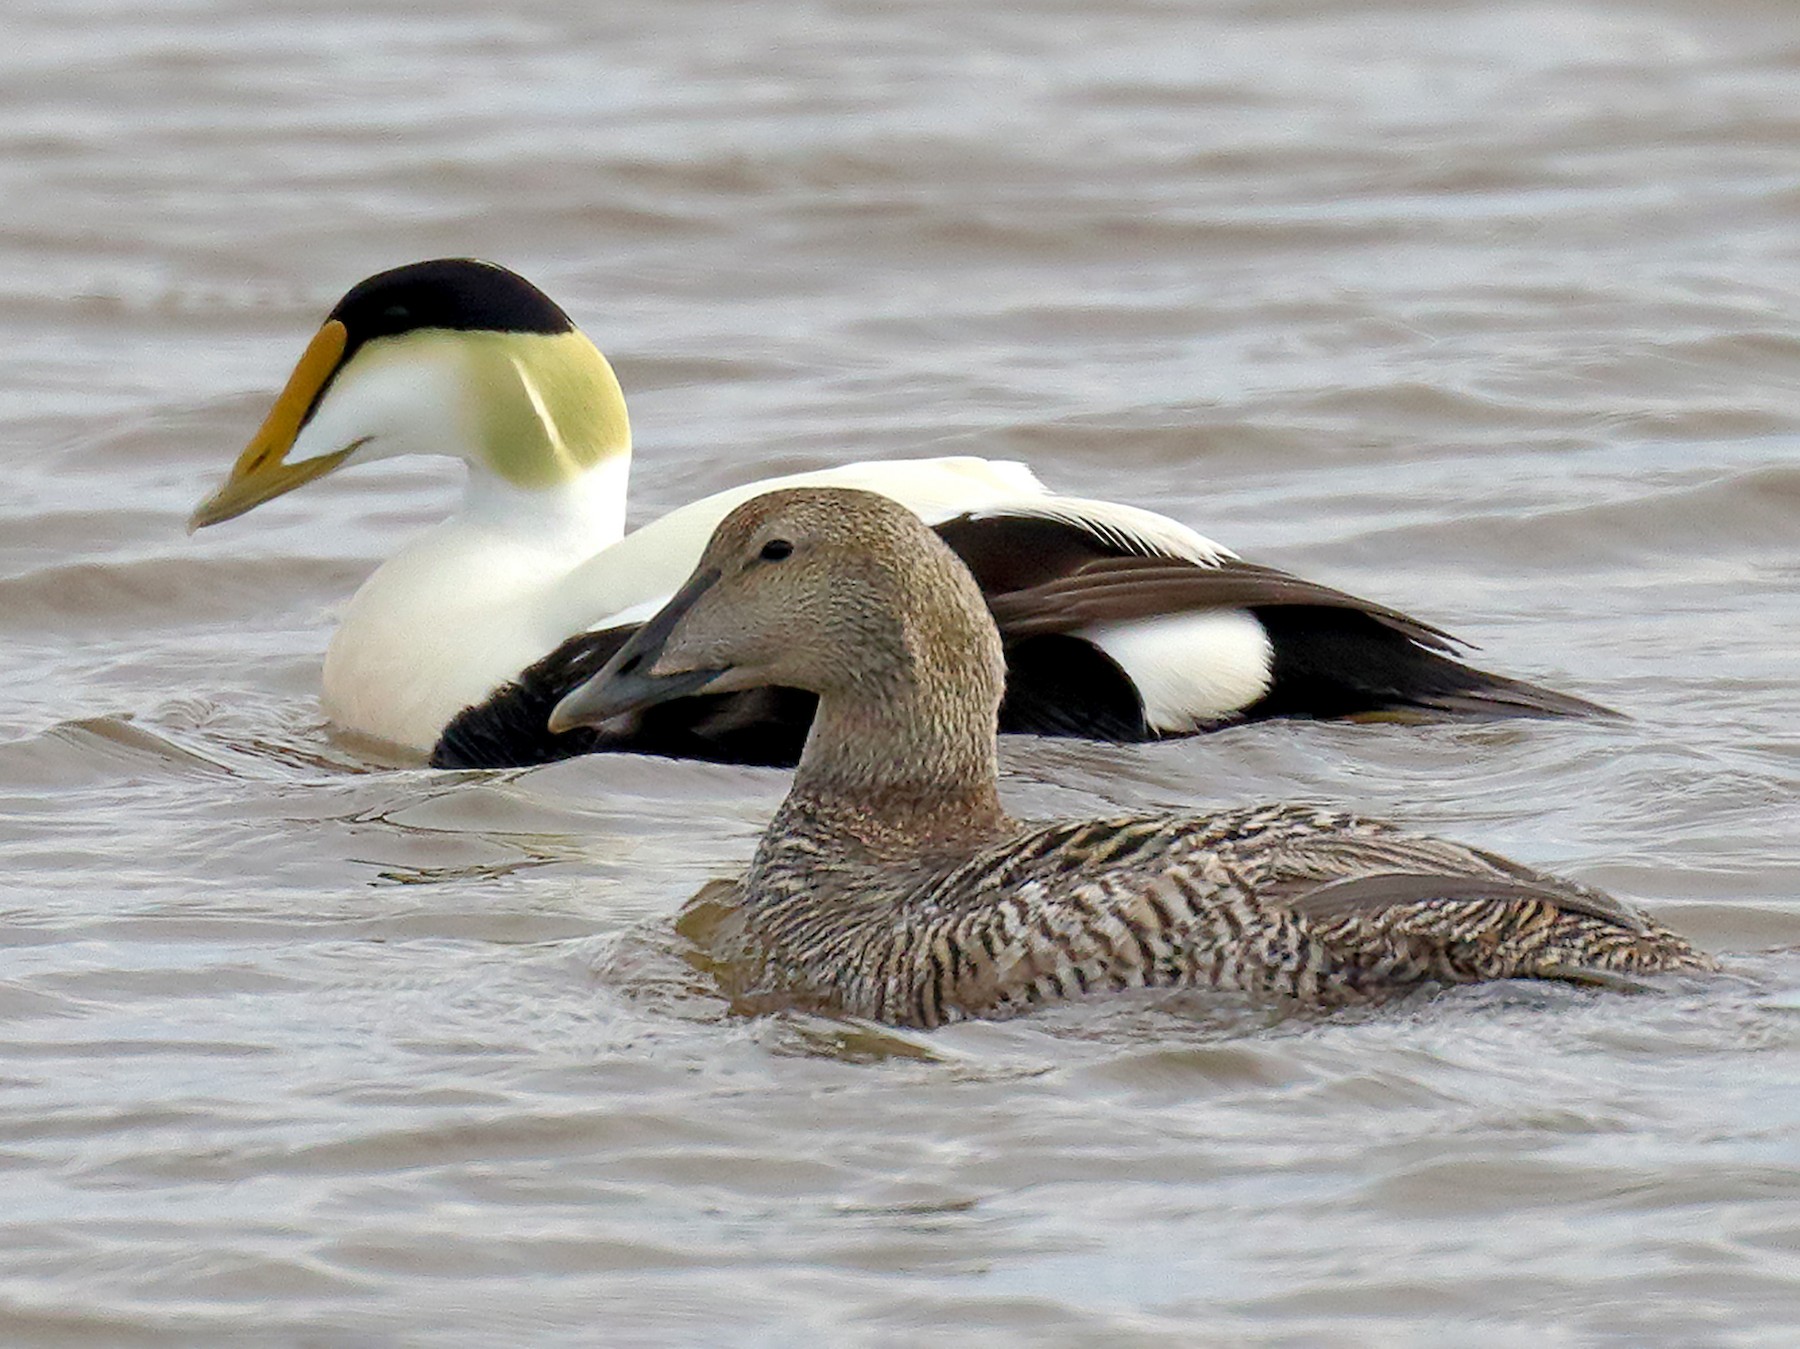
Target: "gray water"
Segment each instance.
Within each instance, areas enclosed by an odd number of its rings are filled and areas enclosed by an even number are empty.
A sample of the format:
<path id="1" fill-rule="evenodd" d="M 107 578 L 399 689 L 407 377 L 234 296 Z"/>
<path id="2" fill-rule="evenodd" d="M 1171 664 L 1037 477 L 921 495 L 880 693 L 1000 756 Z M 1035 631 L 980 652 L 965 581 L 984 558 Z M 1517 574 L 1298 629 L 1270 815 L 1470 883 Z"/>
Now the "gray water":
<path id="1" fill-rule="evenodd" d="M 1791 5 L 1660 0 L 1517 3 L 804 3 L 395 7 L 13 1 L 0 32 L 0 1185 L 0 1340 L 8 1344 L 1047 1343 L 1790 1345 L 1800 1331 L 1800 716 L 1800 325 L 1800 16 Z M 1199 996 L 892 1037 L 807 1018 L 734 1019 L 682 958 L 673 915 L 698 886 L 741 865 L 785 785 L 782 773 L 617 758 L 490 776 L 388 766 L 331 737 L 316 708 L 318 665 L 338 607 L 384 556 L 455 503 L 454 470 L 412 461 L 357 470 L 190 540 L 181 524 L 242 446 L 316 323 L 343 289 L 379 267 L 451 252 L 493 256 L 548 288 L 617 362 L 638 433 L 634 519 L 753 476 L 870 456 L 956 452 L 1027 458 L 1052 485 L 1163 509 L 1253 557 L 1406 609 L 1482 643 L 1480 662 L 1628 709 L 1626 724 L 1270 725 L 1127 751 L 1057 741 L 1008 745 L 1006 794 L 1026 814 L 1303 797 L 1391 815 L 1617 890 L 1725 957 L 1721 979 L 1653 997 L 1496 985 L 1367 1014 L 1300 1018 Z"/>

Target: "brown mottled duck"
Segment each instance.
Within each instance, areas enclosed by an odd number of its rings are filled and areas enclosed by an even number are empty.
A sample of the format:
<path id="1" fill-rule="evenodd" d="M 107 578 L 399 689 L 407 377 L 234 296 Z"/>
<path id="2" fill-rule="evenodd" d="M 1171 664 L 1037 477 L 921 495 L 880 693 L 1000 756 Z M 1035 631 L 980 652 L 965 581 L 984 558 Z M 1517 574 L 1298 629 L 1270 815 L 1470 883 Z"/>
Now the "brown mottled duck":
<path id="1" fill-rule="evenodd" d="M 1531 978 L 1614 985 L 1648 973 L 1713 969 L 1709 956 L 1608 895 L 1464 845 L 1405 832 L 1390 824 L 1311 806 L 1269 805 L 1204 814 L 1025 823 L 1010 818 L 997 796 L 996 727 L 1006 670 L 1001 639 L 976 581 L 944 542 L 907 509 L 873 492 L 791 488 L 741 504 L 718 526 L 690 580 L 609 662 L 556 707 L 552 729 L 597 723 L 687 695 L 779 686 L 814 692 L 819 702 L 792 787 L 737 886 L 732 961 L 750 969 L 761 996 L 924 1029 L 962 1018 L 1009 1016 L 1050 1002 L 1141 988 L 1222 988 L 1328 1006 L 1369 1000 L 1424 984 Z"/>

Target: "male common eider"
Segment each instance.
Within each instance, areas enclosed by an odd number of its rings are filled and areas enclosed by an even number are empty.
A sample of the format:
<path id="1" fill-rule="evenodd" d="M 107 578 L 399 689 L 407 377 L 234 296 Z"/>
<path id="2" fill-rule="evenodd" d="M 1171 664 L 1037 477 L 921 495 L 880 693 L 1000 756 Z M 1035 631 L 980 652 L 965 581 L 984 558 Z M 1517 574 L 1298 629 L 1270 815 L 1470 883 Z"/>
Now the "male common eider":
<path id="1" fill-rule="evenodd" d="M 409 454 L 451 455 L 469 467 L 463 511 L 406 545 L 359 588 L 327 650 L 323 677 L 325 714 L 341 728 L 429 755 L 440 766 L 508 766 L 610 748 L 745 762 L 792 763 L 803 740 L 812 700 L 787 689 L 668 705 L 611 732 L 546 733 L 548 709 L 601 664 L 686 576 L 712 528 L 737 503 L 777 486 L 837 484 L 882 492 L 930 523 L 977 575 L 1002 629 L 1010 673 L 1001 729 L 1133 742 L 1274 716 L 1337 717 L 1380 712 L 1559 715 L 1605 712 L 1594 704 L 1460 664 L 1449 634 L 1383 606 L 1248 561 L 1168 518 L 1129 506 L 1051 494 L 1023 464 L 966 457 L 859 463 L 748 484 L 699 501 L 624 535 L 630 440 L 624 397 L 607 360 L 554 302 L 517 274 L 486 262 L 447 258 L 404 266 L 361 281 L 331 311 L 225 483 L 193 513 L 192 529 L 221 522 L 345 466 Z"/>
<path id="2" fill-rule="evenodd" d="M 1003 644 L 980 588 L 944 541 L 898 504 L 866 491 L 804 489 L 775 492 L 737 508 L 717 529 L 687 584 L 553 714 L 556 727 L 593 723 L 699 693 L 783 686 L 814 693 L 818 707 L 790 793 L 766 830 L 714 941 L 752 1006 L 787 1002 L 914 1027 L 1017 1013 L 1043 1003 L 1132 988 L 1215 987 L 1331 1005 L 1376 997 L 1420 984 L 1525 977 L 1618 985 L 1633 975 L 1714 968 L 1687 942 L 1602 893 L 1459 844 L 1404 833 L 1390 825 L 1310 807 L 1275 805 L 1187 817 L 1129 817 L 1029 825 L 1009 819 L 996 795 L 996 723 L 1007 673 Z"/>

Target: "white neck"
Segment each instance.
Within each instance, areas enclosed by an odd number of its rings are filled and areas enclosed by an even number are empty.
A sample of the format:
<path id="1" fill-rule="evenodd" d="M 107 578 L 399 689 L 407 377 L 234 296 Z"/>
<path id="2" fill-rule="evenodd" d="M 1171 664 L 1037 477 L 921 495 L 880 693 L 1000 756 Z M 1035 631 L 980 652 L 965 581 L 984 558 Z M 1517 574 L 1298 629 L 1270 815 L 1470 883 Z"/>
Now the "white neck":
<path id="1" fill-rule="evenodd" d="M 526 488 L 510 483 L 478 462 L 469 462 L 463 509 L 455 521 L 536 543 L 551 551 L 574 551 L 583 558 L 619 540 L 624 535 L 630 462 L 628 453 L 607 458 L 580 476 L 545 488 Z"/>

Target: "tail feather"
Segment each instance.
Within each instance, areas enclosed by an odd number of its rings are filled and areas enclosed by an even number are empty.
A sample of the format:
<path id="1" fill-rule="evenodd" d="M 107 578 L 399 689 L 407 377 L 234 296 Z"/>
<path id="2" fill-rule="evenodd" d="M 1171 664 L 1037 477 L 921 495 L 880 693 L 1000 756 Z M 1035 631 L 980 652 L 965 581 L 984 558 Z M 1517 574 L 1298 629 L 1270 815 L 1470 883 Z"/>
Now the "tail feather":
<path id="1" fill-rule="evenodd" d="M 1622 717 L 1620 713 L 1591 700 L 1476 668 L 1356 610 L 1316 606 L 1275 606 L 1252 610 L 1269 635 L 1272 651 L 1271 683 L 1263 698 L 1244 711 L 1245 719 L 1291 716 L 1325 718 L 1415 712 L 1477 717 Z"/>
<path id="2" fill-rule="evenodd" d="M 1469 681 L 1464 687 L 1421 694 L 1414 705 L 1435 711 L 1459 715 L 1504 717 L 1521 716 L 1558 717 L 1579 717 L 1626 720 L 1626 714 L 1594 701 L 1576 695 L 1564 693 L 1525 681 L 1491 673 L 1453 661 L 1444 661 Z"/>

